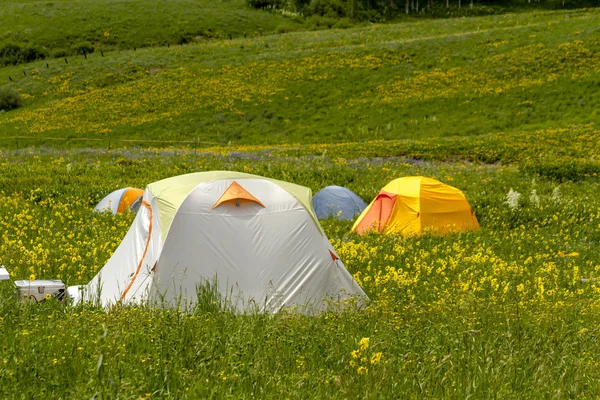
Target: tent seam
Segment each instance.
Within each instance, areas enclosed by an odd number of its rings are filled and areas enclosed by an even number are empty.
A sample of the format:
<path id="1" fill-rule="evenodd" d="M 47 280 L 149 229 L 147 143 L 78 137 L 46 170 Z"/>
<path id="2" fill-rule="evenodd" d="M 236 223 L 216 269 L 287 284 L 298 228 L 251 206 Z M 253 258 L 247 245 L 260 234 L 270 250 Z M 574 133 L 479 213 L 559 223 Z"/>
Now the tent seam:
<path id="1" fill-rule="evenodd" d="M 153 219 L 153 213 L 152 208 L 150 204 L 144 200 L 141 204 L 148 209 L 150 214 L 149 219 L 150 222 L 148 232 L 148 238 L 142 256 L 138 265 L 135 273 L 132 279 L 128 285 L 123 292 L 119 300 L 119 303 L 122 302 L 134 283 L 140 271 L 144 260 L 148 250 L 151 238 L 153 223 L 152 225 Z"/>

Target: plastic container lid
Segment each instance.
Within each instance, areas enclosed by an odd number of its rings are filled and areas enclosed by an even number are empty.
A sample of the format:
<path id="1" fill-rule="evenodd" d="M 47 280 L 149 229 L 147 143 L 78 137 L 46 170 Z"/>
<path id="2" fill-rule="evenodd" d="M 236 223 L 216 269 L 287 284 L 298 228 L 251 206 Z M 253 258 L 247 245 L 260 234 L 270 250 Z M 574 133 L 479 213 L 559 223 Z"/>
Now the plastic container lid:
<path id="1" fill-rule="evenodd" d="M 19 288 L 34 287 L 64 287 L 64 283 L 59 280 L 32 280 L 34 281 L 26 280 L 18 280 L 14 282 L 15 286 Z"/>

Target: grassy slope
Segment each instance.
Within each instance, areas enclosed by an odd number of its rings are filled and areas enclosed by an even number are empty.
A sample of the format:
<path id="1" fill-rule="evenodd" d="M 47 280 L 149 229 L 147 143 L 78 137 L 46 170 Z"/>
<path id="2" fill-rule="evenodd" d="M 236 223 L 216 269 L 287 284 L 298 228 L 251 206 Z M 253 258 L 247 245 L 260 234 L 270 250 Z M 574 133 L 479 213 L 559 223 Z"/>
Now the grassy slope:
<path id="1" fill-rule="evenodd" d="M 55 59 L 48 70 L 43 62 L 0 70 L 0 79 L 7 80 L 9 75 L 16 81 L 10 85 L 29 95 L 24 109 L 0 115 L 2 135 L 110 137 L 157 139 L 194 139 L 222 142 L 261 143 L 316 142 L 481 135 L 500 131 L 513 132 L 597 122 L 600 33 L 600 11 L 588 11 L 540 13 L 412 23 L 320 32 L 287 34 L 269 38 L 223 41 L 181 47 L 157 48 L 72 59 L 68 65 Z"/>
<path id="2" fill-rule="evenodd" d="M 41 1 L 33 0 L 13 1 L 3 1 L 0 11 L 0 26 L 6 27 L 0 34 L 0 46 L 6 42 L 35 44 L 47 48 L 51 54 L 58 50 L 69 50 L 72 45 L 86 41 L 105 51 L 110 49 L 172 44 L 180 42 L 182 38 L 189 40 L 195 37 L 212 38 L 239 37 L 245 34 L 258 36 L 260 32 L 269 33 L 281 26 L 289 30 L 294 29 L 294 22 L 277 14 L 266 13 L 246 7 L 243 0 L 173 0 L 169 1 L 151 0 L 142 2 L 133 0 L 107 0 L 103 1 L 85 0 L 70 1 L 64 0 Z"/>
<path id="3" fill-rule="evenodd" d="M 71 46 L 87 42 L 104 51 L 115 49 L 128 49 L 216 38 L 240 37 L 245 35 L 258 36 L 279 31 L 291 32 L 296 30 L 325 29 L 341 21 L 330 18 L 285 18 L 279 14 L 260 11 L 247 7 L 244 0 L 142 0 L 69 0 L 4 0 L 0 9 L 0 48 L 7 43 L 41 46 L 52 57 L 70 51 Z M 460 15 L 476 15 L 508 11 L 499 7 L 479 7 L 458 9 L 454 6 L 448 9 L 442 8 L 434 10 L 433 15 L 440 17 L 456 17 Z M 525 4 L 529 7 L 539 7 L 541 3 Z M 340 22 L 346 26 L 353 24 L 346 19 Z M 414 18 L 400 14 L 401 19 Z M 515 7 L 515 11 L 525 11 L 520 7 Z M 432 16 L 420 15 L 425 18 Z"/>

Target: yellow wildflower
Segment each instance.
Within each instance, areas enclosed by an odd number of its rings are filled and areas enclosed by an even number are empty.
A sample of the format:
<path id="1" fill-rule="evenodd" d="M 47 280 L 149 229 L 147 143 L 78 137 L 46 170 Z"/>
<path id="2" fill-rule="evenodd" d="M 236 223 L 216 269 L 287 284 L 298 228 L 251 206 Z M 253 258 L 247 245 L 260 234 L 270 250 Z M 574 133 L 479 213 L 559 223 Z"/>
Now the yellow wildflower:
<path id="1" fill-rule="evenodd" d="M 362 338 L 359 343 L 359 346 L 360 350 L 364 351 L 364 350 L 368 349 L 370 340 L 369 338 Z"/>
<path id="2" fill-rule="evenodd" d="M 371 358 L 370 362 L 372 365 L 376 365 L 380 363 L 382 356 L 382 352 L 378 352 L 374 354 L 373 354 Z"/>

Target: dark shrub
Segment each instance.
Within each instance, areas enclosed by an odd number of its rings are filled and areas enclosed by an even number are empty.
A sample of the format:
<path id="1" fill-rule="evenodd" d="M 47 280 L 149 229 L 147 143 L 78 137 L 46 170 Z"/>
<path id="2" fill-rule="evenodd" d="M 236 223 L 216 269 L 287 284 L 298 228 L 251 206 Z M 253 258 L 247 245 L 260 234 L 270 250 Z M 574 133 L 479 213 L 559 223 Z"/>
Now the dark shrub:
<path id="1" fill-rule="evenodd" d="M 312 0 L 310 4 L 312 15 L 319 15 L 330 18 L 337 18 L 346 16 L 348 9 L 348 5 L 345 1 L 341 0 Z"/>
<path id="2" fill-rule="evenodd" d="M 310 16 L 310 0 L 288 0 L 287 5 L 293 10 L 291 11 L 299 12 L 306 16 Z"/>
<path id="3" fill-rule="evenodd" d="M 37 46 L 31 45 L 26 45 L 22 50 L 22 58 L 23 62 L 31 62 L 40 59 L 45 59 L 48 53 L 42 48 Z"/>
<path id="4" fill-rule="evenodd" d="M 39 59 L 43 59 L 46 57 L 46 53 L 43 48 L 33 45 L 27 45 L 23 47 L 21 45 L 13 43 L 6 43 L 0 46 L 0 65 L 7 65 L 11 64 L 15 65 L 21 63 L 31 62 Z"/>
<path id="5" fill-rule="evenodd" d="M 267 8 L 279 8 L 285 4 L 285 0 L 246 0 L 246 3 L 250 6 L 254 8 L 260 8 L 258 9 Z"/>
<path id="6" fill-rule="evenodd" d="M 10 60 L 16 60 L 20 57 L 22 48 L 18 44 L 10 43 L 6 43 L 0 47 L 0 59 L 7 60 L 6 64 L 11 63 Z"/>
<path id="7" fill-rule="evenodd" d="M 338 29 L 347 29 L 353 27 L 353 25 L 349 18 L 343 18 L 339 19 L 332 27 Z"/>
<path id="8" fill-rule="evenodd" d="M 17 90 L 7 87 L 0 87 L 0 111 L 8 111 L 17 108 L 21 106 L 21 98 L 19 93 Z"/>
<path id="9" fill-rule="evenodd" d="M 54 49 L 51 54 L 51 57 L 54 58 L 60 58 L 68 56 L 71 54 L 68 50 L 60 48 L 56 49 Z"/>
<path id="10" fill-rule="evenodd" d="M 82 42 L 72 45 L 71 48 L 72 52 L 75 54 L 81 55 L 85 54 L 89 54 L 93 53 L 95 49 L 93 45 L 87 42 Z"/>
<path id="11" fill-rule="evenodd" d="M 195 35 L 190 32 L 183 30 L 178 30 L 175 34 L 176 39 L 175 39 L 177 44 L 185 44 L 190 43 L 193 39 Z"/>
<path id="12" fill-rule="evenodd" d="M 6 43 L 0 47 L 0 65 L 7 65 L 11 64 L 15 65 L 19 63 L 21 59 L 21 53 L 22 49 L 18 44 L 10 43 Z"/>
<path id="13" fill-rule="evenodd" d="M 338 19 L 337 18 L 325 17 L 317 15 L 313 15 L 310 20 L 318 27 L 332 28 L 338 21 Z"/>

